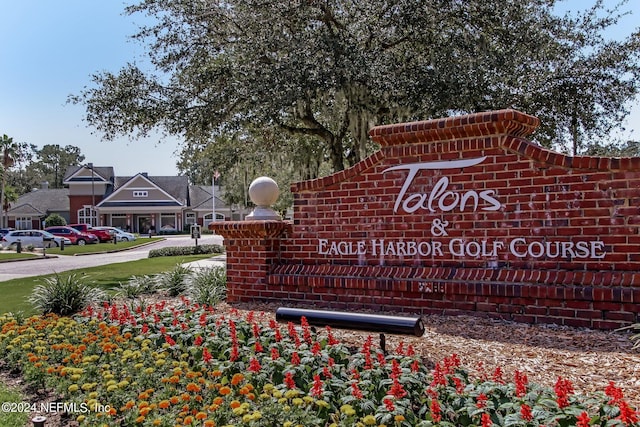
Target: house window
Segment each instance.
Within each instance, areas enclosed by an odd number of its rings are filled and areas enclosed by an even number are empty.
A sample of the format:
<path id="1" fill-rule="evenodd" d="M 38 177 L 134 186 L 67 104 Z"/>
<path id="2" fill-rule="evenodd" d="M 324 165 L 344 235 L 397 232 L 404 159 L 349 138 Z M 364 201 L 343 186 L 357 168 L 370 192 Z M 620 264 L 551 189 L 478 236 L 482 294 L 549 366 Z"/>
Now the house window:
<path id="1" fill-rule="evenodd" d="M 97 225 L 96 216 L 96 211 L 92 210 L 90 206 L 85 206 L 77 211 L 78 223 L 86 223 L 95 226 Z"/>
<path id="2" fill-rule="evenodd" d="M 133 197 L 135 198 L 139 198 L 148 197 L 148 191 L 144 190 L 135 190 L 137 191 L 133 191 Z"/>
<path id="3" fill-rule="evenodd" d="M 29 229 L 33 228 L 32 226 L 32 222 L 30 217 L 17 217 L 16 220 L 15 224 L 15 228 L 19 230 L 25 229 Z"/>
<path id="4" fill-rule="evenodd" d="M 161 214 L 160 221 L 160 226 L 162 230 L 175 230 L 176 228 L 176 218 L 175 214 Z"/>
<path id="5" fill-rule="evenodd" d="M 125 214 L 112 214 L 111 217 L 111 226 L 119 228 L 123 230 L 128 231 L 127 219 L 127 215 Z"/>
<path id="6" fill-rule="evenodd" d="M 196 214 L 192 212 L 190 213 L 186 213 L 186 223 L 187 225 L 191 225 L 196 224 Z"/>

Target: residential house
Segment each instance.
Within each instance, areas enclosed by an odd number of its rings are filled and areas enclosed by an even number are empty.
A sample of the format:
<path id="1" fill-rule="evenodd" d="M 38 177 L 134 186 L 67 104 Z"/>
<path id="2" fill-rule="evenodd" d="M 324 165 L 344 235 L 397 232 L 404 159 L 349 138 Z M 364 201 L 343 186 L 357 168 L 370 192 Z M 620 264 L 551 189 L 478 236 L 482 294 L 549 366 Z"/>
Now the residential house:
<path id="1" fill-rule="evenodd" d="M 63 181 L 67 189 L 49 189 L 46 185 L 20 197 L 8 213 L 9 226 L 20 229 L 33 228 L 41 228 L 46 217 L 55 212 L 64 217 L 68 223 L 88 223 L 94 225 L 108 225 L 143 234 L 165 230 L 184 230 L 194 223 L 206 227 L 212 221 L 214 208 L 217 221 L 244 218 L 246 212 L 227 206 L 218 196 L 221 190 L 216 186 L 215 206 L 213 200 L 211 186 L 190 185 L 187 178 L 183 176 L 149 176 L 146 172 L 129 177 L 120 177 L 115 175 L 113 167 L 101 167 L 89 165 L 68 167 Z"/>

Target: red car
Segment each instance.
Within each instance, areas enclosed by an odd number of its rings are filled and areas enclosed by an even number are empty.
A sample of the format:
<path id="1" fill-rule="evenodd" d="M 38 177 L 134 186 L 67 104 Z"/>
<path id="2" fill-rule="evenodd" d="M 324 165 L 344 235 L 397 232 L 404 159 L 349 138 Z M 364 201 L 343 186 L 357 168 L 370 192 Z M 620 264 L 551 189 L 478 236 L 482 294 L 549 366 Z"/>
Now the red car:
<path id="1" fill-rule="evenodd" d="M 112 234 L 107 230 L 97 229 L 88 224 L 69 224 L 69 226 L 81 232 L 95 235 L 101 243 L 111 241 L 113 238 Z"/>
<path id="2" fill-rule="evenodd" d="M 56 236 L 65 237 L 69 239 L 73 243 L 71 244 L 83 245 L 87 244 L 98 243 L 98 238 L 93 234 L 81 232 L 71 227 L 67 226 L 52 226 L 45 228 L 45 230 Z"/>

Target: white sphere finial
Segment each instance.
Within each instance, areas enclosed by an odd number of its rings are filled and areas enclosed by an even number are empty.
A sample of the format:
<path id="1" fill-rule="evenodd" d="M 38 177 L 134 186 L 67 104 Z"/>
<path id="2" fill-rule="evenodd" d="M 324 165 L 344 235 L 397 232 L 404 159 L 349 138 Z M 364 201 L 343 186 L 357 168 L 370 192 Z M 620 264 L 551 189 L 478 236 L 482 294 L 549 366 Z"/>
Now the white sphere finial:
<path id="1" fill-rule="evenodd" d="M 246 217 L 247 219 L 254 220 L 280 220 L 281 218 L 271 207 L 277 200 L 280 192 L 278 185 L 272 178 L 263 176 L 255 179 L 249 186 L 249 196 L 251 200 L 256 206 L 253 212 Z"/>

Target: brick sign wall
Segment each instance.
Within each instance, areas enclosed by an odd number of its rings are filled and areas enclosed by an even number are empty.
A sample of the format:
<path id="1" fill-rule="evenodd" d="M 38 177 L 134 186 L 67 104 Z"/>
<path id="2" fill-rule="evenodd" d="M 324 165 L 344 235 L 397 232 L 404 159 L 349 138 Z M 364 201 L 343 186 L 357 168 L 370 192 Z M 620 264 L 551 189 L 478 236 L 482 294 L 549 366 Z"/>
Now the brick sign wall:
<path id="1" fill-rule="evenodd" d="M 532 323 L 552 323 L 608 329 L 637 322 L 640 299 L 640 158 L 569 157 L 542 148 L 524 139 L 538 126 L 538 119 L 510 109 L 430 121 L 375 127 L 370 135 L 382 148 L 372 156 L 349 169 L 321 179 L 294 184 L 294 224 L 275 221 L 214 224 L 215 230 L 224 236 L 232 264 L 227 271 L 231 300 L 273 300 L 341 309 L 368 309 L 416 313 L 471 314 Z M 260 271 L 249 274 L 245 267 Z M 257 250 L 248 255 L 253 244 Z"/>

